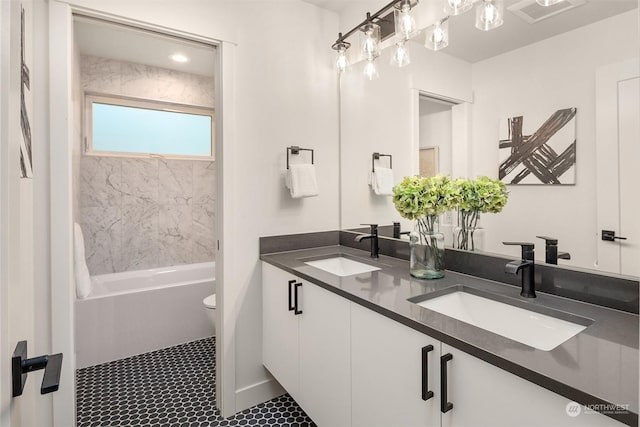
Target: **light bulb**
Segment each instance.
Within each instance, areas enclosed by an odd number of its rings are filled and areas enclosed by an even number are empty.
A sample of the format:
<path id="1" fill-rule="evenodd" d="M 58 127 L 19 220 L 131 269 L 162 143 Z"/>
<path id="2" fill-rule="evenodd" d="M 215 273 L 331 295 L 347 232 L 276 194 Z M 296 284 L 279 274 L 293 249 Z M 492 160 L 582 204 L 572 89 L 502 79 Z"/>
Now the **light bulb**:
<path id="1" fill-rule="evenodd" d="M 426 47 L 435 51 L 440 50 L 448 46 L 448 21 L 446 18 L 445 20 L 436 22 L 433 26 L 428 28 L 426 34 L 425 47 Z"/>
<path id="2" fill-rule="evenodd" d="M 536 0 L 536 1 L 539 5 L 547 7 L 561 2 L 562 0 Z"/>
<path id="3" fill-rule="evenodd" d="M 442 29 L 439 25 L 436 25 L 436 29 L 435 27 L 432 37 L 432 40 L 435 45 L 439 45 L 444 39 L 444 33 Z"/>
<path id="4" fill-rule="evenodd" d="M 338 56 L 336 62 L 336 66 L 339 72 L 341 73 L 345 71 L 348 64 L 347 56 L 346 54 L 346 50 L 343 46 L 338 49 Z"/>
<path id="5" fill-rule="evenodd" d="M 178 53 L 171 55 L 170 57 L 173 61 L 181 63 L 185 63 L 189 61 L 188 57 L 185 56 L 185 55 Z"/>
<path id="6" fill-rule="evenodd" d="M 503 24 L 503 0 L 482 0 L 478 5 L 476 11 L 476 28 L 486 31 L 499 27 Z"/>
<path id="7" fill-rule="evenodd" d="M 377 47 L 377 42 L 372 38 L 370 33 L 368 33 L 365 42 L 364 47 L 364 51 L 365 55 L 369 58 L 373 57 Z"/>
<path id="8" fill-rule="evenodd" d="M 367 80 L 373 80 L 378 79 L 379 75 L 376 64 L 375 64 L 374 60 L 368 60 L 364 68 L 364 75 Z"/>
<path id="9" fill-rule="evenodd" d="M 364 25 L 361 29 L 361 52 L 364 60 L 371 60 L 376 58 L 379 54 L 380 31 L 380 27 L 375 24 L 369 23 Z"/>
<path id="10" fill-rule="evenodd" d="M 493 23 L 496 17 L 496 13 L 494 4 L 488 3 L 484 6 L 484 10 L 482 18 L 483 22 L 485 22 L 489 24 Z"/>
<path id="11" fill-rule="evenodd" d="M 396 43 L 396 48 L 391 58 L 391 64 L 396 66 L 401 67 L 408 65 L 410 61 L 409 51 L 404 40 L 400 42 Z"/>
<path id="12" fill-rule="evenodd" d="M 445 4 L 444 11 L 451 15 L 458 15 L 463 13 L 469 10 L 473 5 L 473 0 L 444 0 Z"/>
<path id="13" fill-rule="evenodd" d="M 406 40 L 414 36 L 416 31 L 416 25 L 415 20 L 412 16 L 410 12 L 411 8 L 410 0 L 406 0 L 401 3 L 399 8 L 396 7 L 395 14 L 395 23 L 396 33 Z"/>

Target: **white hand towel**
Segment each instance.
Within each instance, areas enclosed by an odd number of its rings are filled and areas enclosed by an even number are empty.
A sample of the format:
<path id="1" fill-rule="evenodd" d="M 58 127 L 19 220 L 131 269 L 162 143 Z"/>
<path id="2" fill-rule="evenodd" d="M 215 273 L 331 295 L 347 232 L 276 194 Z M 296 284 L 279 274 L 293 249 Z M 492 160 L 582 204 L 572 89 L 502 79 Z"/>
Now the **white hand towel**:
<path id="1" fill-rule="evenodd" d="M 79 299 L 84 299 L 91 293 L 91 279 L 86 262 L 85 255 L 84 240 L 81 228 L 78 223 L 74 223 L 74 263 L 76 287 L 76 294 Z"/>
<path id="2" fill-rule="evenodd" d="M 377 195 L 393 195 L 393 185 L 394 179 L 393 174 L 393 170 L 389 168 L 376 167 L 375 172 L 373 172 L 372 183 L 372 188 Z"/>
<path id="3" fill-rule="evenodd" d="M 318 195 L 318 188 L 315 169 L 315 166 L 311 164 L 291 164 L 287 170 L 286 183 L 290 191 L 292 199 L 293 198 L 313 197 Z"/>

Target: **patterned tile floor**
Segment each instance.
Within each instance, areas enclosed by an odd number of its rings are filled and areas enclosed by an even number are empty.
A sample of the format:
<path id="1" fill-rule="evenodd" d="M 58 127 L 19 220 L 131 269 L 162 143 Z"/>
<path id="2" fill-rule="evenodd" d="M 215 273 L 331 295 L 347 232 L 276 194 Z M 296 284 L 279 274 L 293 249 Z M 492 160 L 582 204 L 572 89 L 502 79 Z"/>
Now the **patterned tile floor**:
<path id="1" fill-rule="evenodd" d="M 138 426 L 191 426 L 196 427 L 223 426 L 314 427 L 316 426 L 289 395 L 284 395 L 246 410 L 227 419 L 222 418 L 215 406 L 215 338 L 208 338 L 128 358 L 77 370 L 77 427 Z"/>

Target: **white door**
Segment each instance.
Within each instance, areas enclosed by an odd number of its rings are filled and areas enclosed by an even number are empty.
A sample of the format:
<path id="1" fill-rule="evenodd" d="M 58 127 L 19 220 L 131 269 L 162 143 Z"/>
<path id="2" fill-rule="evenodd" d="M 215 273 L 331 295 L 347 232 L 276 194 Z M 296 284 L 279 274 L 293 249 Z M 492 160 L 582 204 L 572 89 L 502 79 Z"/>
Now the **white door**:
<path id="1" fill-rule="evenodd" d="M 352 419 L 352 427 L 387 427 L 391 426 L 416 427 L 439 426 L 440 422 L 440 377 L 439 372 L 440 342 L 430 337 L 352 302 L 351 313 Z"/>
<path id="2" fill-rule="evenodd" d="M 299 357 L 298 316 L 290 309 L 293 287 L 295 283 L 301 283 L 296 277 L 267 263 L 262 262 L 263 303 L 263 364 L 286 390 L 297 399 L 299 388 Z"/>
<path id="3" fill-rule="evenodd" d="M 619 82 L 618 89 L 619 137 L 620 162 L 620 235 L 627 240 L 620 240 L 620 269 L 621 273 L 640 277 L 640 207 L 638 185 L 640 181 L 640 170 L 636 163 L 640 158 L 640 76 L 632 79 Z"/>
<path id="4" fill-rule="evenodd" d="M 640 223 L 637 219 L 640 215 L 640 205 L 637 195 L 637 184 L 640 180 L 640 172 L 636 163 L 640 154 L 640 88 L 639 84 L 640 68 L 639 61 L 636 59 L 617 64 L 613 64 L 599 69 L 596 76 L 596 122 L 597 194 L 597 228 L 595 232 L 598 243 L 598 257 L 596 267 L 601 270 L 635 276 L 640 276 Z M 620 237 L 625 239 L 602 240 L 603 230 L 615 233 L 615 237 Z"/>
<path id="5" fill-rule="evenodd" d="M 303 312 L 299 315 L 300 359 L 300 397 L 296 399 L 302 408 L 319 427 L 348 427 L 351 423 L 350 304 L 348 300 L 312 284 L 302 282 L 303 286 L 299 290 L 299 310 Z"/>
<path id="6" fill-rule="evenodd" d="M 42 371 L 30 373 L 21 396 L 13 397 L 11 379 L 11 357 L 18 341 L 27 340 L 28 357 L 36 356 L 35 352 L 39 350 L 35 341 L 34 278 L 33 183 L 33 179 L 20 179 L 20 144 L 24 141 L 21 126 L 21 108 L 22 60 L 21 55 L 22 11 L 24 6 L 25 33 L 28 37 L 34 34 L 30 31 L 32 2 L 2 1 L 0 5 L 0 52 L 3 59 L 0 64 L 0 362 L 0 425 L 16 427 L 47 424 L 51 414 L 50 397 L 40 395 L 40 384 L 42 380 Z M 28 88 L 25 92 L 25 107 L 31 105 L 32 96 Z"/>

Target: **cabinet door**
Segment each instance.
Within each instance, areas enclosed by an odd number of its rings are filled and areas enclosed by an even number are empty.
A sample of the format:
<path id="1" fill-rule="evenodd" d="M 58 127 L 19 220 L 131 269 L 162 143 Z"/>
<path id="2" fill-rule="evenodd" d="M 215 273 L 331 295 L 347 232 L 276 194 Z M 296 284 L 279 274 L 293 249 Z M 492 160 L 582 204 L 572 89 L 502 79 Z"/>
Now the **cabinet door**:
<path id="1" fill-rule="evenodd" d="M 350 327 L 350 303 L 345 299 L 315 285 L 304 283 L 299 292 L 299 308 L 303 313 L 299 316 L 300 336 L 300 398 L 296 400 L 314 422 L 320 427 L 342 427 L 351 425 Z"/>
<path id="2" fill-rule="evenodd" d="M 545 426 L 562 427 L 566 426 L 587 427 L 623 426 L 623 424 L 599 413 L 586 413 L 583 406 L 579 415 L 567 410 L 570 400 L 447 345 L 442 343 L 442 355 L 450 354 L 452 358 L 446 363 L 447 387 L 447 401 L 453 405 L 451 410 L 442 414 L 442 427 L 498 427 L 529 426 L 536 427 Z"/>
<path id="3" fill-rule="evenodd" d="M 289 308 L 289 281 L 299 283 L 298 279 L 294 276 L 269 264 L 262 262 L 263 302 L 263 364 L 283 387 L 296 399 L 299 388 L 299 360 L 298 317 Z"/>
<path id="4" fill-rule="evenodd" d="M 440 426 L 439 390 L 439 370 L 440 342 L 399 323 L 389 319 L 357 304 L 351 303 L 352 347 L 352 426 L 357 427 L 388 427 L 393 426 L 412 427 Z M 427 391 L 431 391 L 433 395 L 426 395 Z"/>

